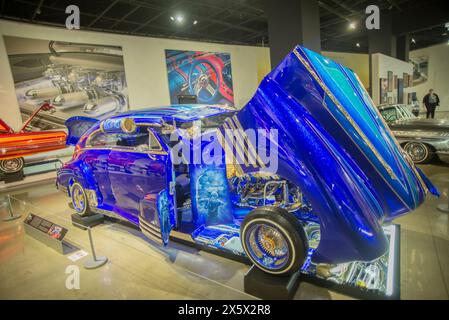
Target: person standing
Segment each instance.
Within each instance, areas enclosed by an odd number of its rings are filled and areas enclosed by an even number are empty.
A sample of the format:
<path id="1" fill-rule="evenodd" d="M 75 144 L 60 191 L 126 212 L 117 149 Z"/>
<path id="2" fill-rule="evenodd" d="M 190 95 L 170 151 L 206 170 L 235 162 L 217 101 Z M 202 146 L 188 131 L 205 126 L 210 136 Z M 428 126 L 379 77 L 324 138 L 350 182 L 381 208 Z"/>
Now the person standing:
<path id="1" fill-rule="evenodd" d="M 423 102 L 427 110 L 426 118 L 429 118 L 429 116 L 433 119 L 435 115 L 435 110 L 437 106 L 438 106 L 440 101 L 438 95 L 435 93 L 434 93 L 433 89 L 430 89 L 428 94 L 425 95 L 423 99 Z"/>

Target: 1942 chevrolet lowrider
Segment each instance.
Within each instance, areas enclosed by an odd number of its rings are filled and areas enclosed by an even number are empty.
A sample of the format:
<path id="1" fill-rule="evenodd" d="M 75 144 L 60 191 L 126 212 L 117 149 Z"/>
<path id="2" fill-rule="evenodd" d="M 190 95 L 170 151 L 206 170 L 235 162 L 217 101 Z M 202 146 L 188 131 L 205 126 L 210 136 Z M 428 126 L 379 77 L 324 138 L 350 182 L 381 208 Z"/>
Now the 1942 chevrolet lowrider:
<path id="1" fill-rule="evenodd" d="M 238 111 L 216 106 L 181 105 L 123 113 L 100 122 L 87 118 L 72 118 L 67 121 L 69 131 L 68 144 L 76 144 L 74 157 L 58 171 L 57 186 L 70 196 L 75 210 L 82 216 L 97 212 L 126 219 L 137 225 L 150 238 L 165 245 L 172 236 L 247 257 L 259 268 L 271 274 L 288 274 L 300 269 L 313 247 L 311 258 L 314 263 L 343 263 L 353 261 L 372 261 L 386 253 L 388 242 L 382 226 L 397 217 L 415 209 L 424 201 L 427 191 L 438 194 L 434 186 L 402 151 L 355 74 L 350 70 L 299 45 L 263 80 L 254 96 L 246 106 Z M 178 157 L 193 159 L 199 150 L 201 155 L 213 153 L 216 162 L 211 163 L 201 159 L 180 162 Z M 233 145 L 226 138 L 227 131 L 234 131 Z M 251 129 L 261 133 L 255 140 L 250 137 Z M 276 157 L 267 156 L 267 150 L 276 150 Z M 217 143 L 211 148 L 214 138 L 221 149 L 217 152 Z M 178 143 L 173 141 L 173 136 L 178 136 Z"/>

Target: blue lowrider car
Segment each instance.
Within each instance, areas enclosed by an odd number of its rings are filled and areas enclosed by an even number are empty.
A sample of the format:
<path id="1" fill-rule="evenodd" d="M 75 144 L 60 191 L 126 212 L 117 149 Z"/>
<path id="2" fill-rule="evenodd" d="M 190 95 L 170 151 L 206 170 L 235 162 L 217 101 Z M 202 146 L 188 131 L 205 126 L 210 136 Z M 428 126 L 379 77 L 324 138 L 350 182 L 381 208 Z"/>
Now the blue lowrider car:
<path id="1" fill-rule="evenodd" d="M 246 257 L 267 273 L 286 274 L 298 271 L 305 263 L 328 264 L 372 261 L 384 255 L 388 247 L 388 241 L 382 226 L 395 218 L 413 210 L 423 203 L 427 192 L 438 194 L 434 186 L 402 151 L 356 75 L 351 70 L 298 45 L 262 82 L 251 101 L 239 111 L 220 106 L 180 105 L 133 111 L 117 115 L 100 122 L 87 118 L 72 118 L 67 121 L 69 132 L 68 143 L 76 145 L 73 158 L 58 171 L 57 186 L 67 192 L 77 213 L 83 216 L 98 212 L 132 221 L 151 239 L 165 245 L 174 237 Z M 214 158 L 212 162 L 202 157 L 205 153 Z M 235 134 L 230 142 L 228 132 Z"/>

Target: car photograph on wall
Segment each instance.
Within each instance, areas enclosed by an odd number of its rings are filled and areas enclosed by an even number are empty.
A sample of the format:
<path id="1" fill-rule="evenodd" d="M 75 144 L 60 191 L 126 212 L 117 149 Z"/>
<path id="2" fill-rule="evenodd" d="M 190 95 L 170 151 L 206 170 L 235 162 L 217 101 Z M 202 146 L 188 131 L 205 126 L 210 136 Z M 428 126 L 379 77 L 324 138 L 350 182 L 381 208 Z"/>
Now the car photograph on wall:
<path id="1" fill-rule="evenodd" d="M 380 106 L 379 110 L 382 116 L 385 120 L 401 146 L 412 159 L 414 163 L 421 164 L 427 163 L 437 159 L 449 164 L 449 121 L 442 119 L 427 119 L 415 116 L 405 105 L 389 105 L 387 106 Z"/>

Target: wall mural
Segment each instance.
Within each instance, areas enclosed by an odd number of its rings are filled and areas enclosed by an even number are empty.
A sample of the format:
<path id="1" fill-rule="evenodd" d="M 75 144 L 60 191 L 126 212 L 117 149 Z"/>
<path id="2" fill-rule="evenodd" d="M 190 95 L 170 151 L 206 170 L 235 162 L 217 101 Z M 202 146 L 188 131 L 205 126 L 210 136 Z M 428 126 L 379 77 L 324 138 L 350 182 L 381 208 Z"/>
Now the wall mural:
<path id="1" fill-rule="evenodd" d="M 26 119 L 44 102 L 48 102 L 55 107 L 30 124 L 37 129 L 48 129 L 62 127 L 66 119 L 75 116 L 87 116 L 102 119 L 115 113 L 122 112 L 128 109 L 128 93 L 121 47 L 42 40 L 13 37 L 4 37 L 5 44 L 15 85 L 16 94 L 19 104 L 22 118 Z"/>
<path id="2" fill-rule="evenodd" d="M 170 98 L 171 104 L 177 104 L 179 95 L 197 95 L 197 103 L 212 104 L 225 104 L 230 106 L 234 106 L 234 99 L 231 66 L 231 58 L 229 53 L 217 53 L 200 51 L 165 50 Z"/>
<path id="3" fill-rule="evenodd" d="M 410 59 L 410 61 L 413 65 L 413 73 L 412 84 L 413 86 L 418 85 L 427 81 L 428 77 L 428 71 L 429 57 L 427 56 L 421 56 L 414 59 Z"/>

